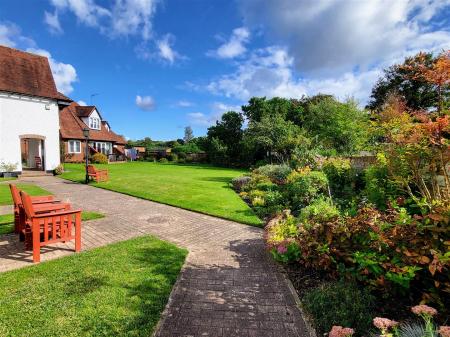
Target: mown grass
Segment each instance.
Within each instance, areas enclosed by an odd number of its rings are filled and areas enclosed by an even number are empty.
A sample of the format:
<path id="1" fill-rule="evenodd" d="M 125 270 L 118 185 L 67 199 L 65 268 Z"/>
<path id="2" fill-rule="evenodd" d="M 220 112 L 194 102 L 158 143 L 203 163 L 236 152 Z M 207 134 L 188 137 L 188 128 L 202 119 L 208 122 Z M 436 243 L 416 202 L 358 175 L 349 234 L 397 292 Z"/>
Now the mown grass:
<path id="1" fill-rule="evenodd" d="M 6 214 L 4 215 L 0 215 L 0 235 L 11 233 L 14 231 L 14 215 L 12 214 Z M 101 218 L 105 217 L 105 215 L 100 213 L 87 211 L 82 211 L 82 221 L 87 221 Z"/>
<path id="2" fill-rule="evenodd" d="M 20 184 L 16 184 L 17 187 L 22 190 L 33 196 L 48 195 L 52 194 L 51 193 L 35 185 L 19 183 Z M 11 195 L 10 189 L 8 184 L 0 184 L 0 205 L 8 205 L 13 204 L 13 201 Z"/>
<path id="3" fill-rule="evenodd" d="M 158 321 L 187 254 L 187 251 L 153 237 L 146 236 L 81 253 L 26 268 L 0 274 L 0 336 L 63 336 L 67 337 L 78 336 L 150 336 Z"/>
<path id="4" fill-rule="evenodd" d="M 184 165 L 141 162 L 107 165 L 95 165 L 96 167 L 108 169 L 110 178 L 109 182 L 90 183 L 95 186 L 158 202 L 239 222 L 256 226 L 261 226 L 262 222 L 239 196 L 234 192 L 230 186 L 232 178 L 242 175 L 246 171 L 235 169 L 221 168 L 205 165 Z M 84 166 L 79 164 L 65 164 L 66 172 L 61 176 L 65 179 L 84 183 Z"/>
<path id="5" fill-rule="evenodd" d="M 5 181 L 15 180 L 18 178 L 16 177 L 0 177 L 0 182 Z"/>

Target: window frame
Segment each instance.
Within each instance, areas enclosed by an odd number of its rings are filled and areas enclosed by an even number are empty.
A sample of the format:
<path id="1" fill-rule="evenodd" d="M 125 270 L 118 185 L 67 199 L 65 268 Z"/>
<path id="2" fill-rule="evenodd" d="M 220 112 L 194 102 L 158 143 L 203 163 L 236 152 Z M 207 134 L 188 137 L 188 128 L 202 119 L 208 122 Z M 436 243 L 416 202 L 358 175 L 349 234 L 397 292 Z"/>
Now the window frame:
<path id="1" fill-rule="evenodd" d="M 89 128 L 97 130 L 100 130 L 100 119 L 96 117 L 89 117 Z"/>
<path id="2" fill-rule="evenodd" d="M 69 140 L 68 143 L 68 153 L 74 154 L 78 154 L 81 153 L 81 141 L 79 140 Z M 74 144 L 78 144 L 78 151 L 75 150 L 77 150 L 77 146 Z M 72 144 L 74 145 L 71 145 Z"/>

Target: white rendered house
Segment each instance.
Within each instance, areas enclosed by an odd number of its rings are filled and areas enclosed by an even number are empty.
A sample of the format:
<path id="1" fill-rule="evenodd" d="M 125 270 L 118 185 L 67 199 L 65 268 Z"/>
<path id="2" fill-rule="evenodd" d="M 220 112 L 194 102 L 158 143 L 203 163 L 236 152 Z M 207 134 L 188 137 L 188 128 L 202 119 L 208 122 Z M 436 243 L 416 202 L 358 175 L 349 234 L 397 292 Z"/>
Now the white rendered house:
<path id="1" fill-rule="evenodd" d="M 24 170 L 34 170 L 51 171 L 57 167 L 60 163 L 59 118 L 59 108 L 71 103 L 69 99 L 57 91 L 47 58 L 6 47 L 0 46 L 0 162 L 16 165 L 15 171 L 20 173 Z M 1 166 L 0 173 L 5 170 Z"/>

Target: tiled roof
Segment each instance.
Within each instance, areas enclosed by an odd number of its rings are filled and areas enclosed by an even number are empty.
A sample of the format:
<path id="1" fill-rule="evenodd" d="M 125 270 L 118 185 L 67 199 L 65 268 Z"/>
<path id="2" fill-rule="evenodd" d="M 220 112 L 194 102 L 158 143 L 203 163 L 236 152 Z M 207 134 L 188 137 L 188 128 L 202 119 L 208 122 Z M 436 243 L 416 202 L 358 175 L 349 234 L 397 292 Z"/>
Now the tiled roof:
<path id="1" fill-rule="evenodd" d="M 79 139 L 84 140 L 83 132 L 83 128 L 86 128 L 87 126 L 80 118 L 76 110 L 81 107 L 77 102 L 72 102 L 70 105 L 64 108 L 59 112 L 60 124 L 60 134 L 63 139 Z M 118 144 L 125 144 L 126 142 L 124 138 L 109 130 L 101 123 L 101 129 L 99 130 L 90 129 L 90 135 L 88 139 L 98 141 L 105 141 L 114 142 Z"/>
<path id="2" fill-rule="evenodd" d="M 48 59 L 45 57 L 25 52 L 4 46 L 0 46 L 0 91 L 5 91 L 9 92 L 41 97 L 67 100 L 67 97 L 62 98 L 62 94 L 58 93 L 49 64 Z"/>
<path id="3" fill-rule="evenodd" d="M 79 117 L 88 117 L 95 108 L 95 106 L 76 106 L 76 112 Z"/>

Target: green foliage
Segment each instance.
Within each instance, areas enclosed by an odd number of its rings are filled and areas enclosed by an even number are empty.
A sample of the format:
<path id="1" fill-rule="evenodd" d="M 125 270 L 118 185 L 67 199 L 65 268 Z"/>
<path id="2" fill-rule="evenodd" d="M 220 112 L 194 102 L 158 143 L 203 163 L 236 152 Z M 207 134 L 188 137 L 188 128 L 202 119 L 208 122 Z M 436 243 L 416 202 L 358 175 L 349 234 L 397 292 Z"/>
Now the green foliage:
<path id="1" fill-rule="evenodd" d="M 191 141 L 191 142 L 183 144 L 184 145 L 178 144 L 177 144 L 172 148 L 172 152 L 179 155 L 182 153 L 185 155 L 188 153 L 198 153 L 202 151 L 200 149 L 195 142 Z"/>
<path id="2" fill-rule="evenodd" d="M 313 171 L 307 168 L 294 171 L 287 176 L 286 193 L 288 199 L 293 211 L 298 211 L 302 208 L 310 204 L 317 197 L 328 194 L 328 181 L 326 175 L 320 171 Z"/>
<path id="3" fill-rule="evenodd" d="M 338 217 L 340 214 L 338 209 L 333 205 L 331 200 L 327 198 L 322 197 L 314 200 L 307 206 L 303 208 L 300 212 L 299 217 L 300 222 L 306 223 L 309 222 L 315 223 L 316 222 L 326 222 Z"/>
<path id="4" fill-rule="evenodd" d="M 91 161 L 96 164 L 106 164 L 108 163 L 108 159 L 107 156 L 102 153 L 98 153 L 100 152 L 96 153 L 91 157 Z"/>
<path id="5" fill-rule="evenodd" d="M 358 196 L 362 187 L 362 183 L 357 171 L 352 167 L 349 159 L 337 157 L 333 157 L 325 160 L 322 166 L 322 171 L 326 174 L 329 184 L 331 196 L 334 200 L 344 208 L 348 208 L 349 204 L 352 200 Z"/>
<path id="6" fill-rule="evenodd" d="M 399 192 L 395 185 L 389 178 L 386 160 L 381 153 L 378 157 L 377 163 L 368 167 L 364 172 L 365 189 L 364 193 L 367 198 L 369 202 L 375 205 L 380 209 L 384 210 L 387 206 L 389 200 L 394 198 L 394 196 L 399 195 Z"/>
<path id="7" fill-rule="evenodd" d="M 394 65 L 384 70 L 384 73 L 372 89 L 371 99 L 367 107 L 372 110 L 378 111 L 382 110 L 390 95 L 395 94 L 404 98 L 408 107 L 414 110 L 427 110 L 438 106 L 438 94 L 433 84 L 429 83 L 422 77 L 416 76 L 419 69 L 415 67 L 410 67 L 419 59 L 419 55 L 411 57 L 407 57 L 402 65 Z M 427 69 L 431 69 L 437 58 L 430 53 L 426 53 L 424 58 L 419 62 Z M 443 97 L 447 106 L 450 99 L 448 91 Z"/>
<path id="8" fill-rule="evenodd" d="M 168 159 L 163 157 L 164 158 L 161 158 L 157 161 L 160 163 L 168 163 L 169 160 Z"/>
<path id="9" fill-rule="evenodd" d="M 368 115 L 365 111 L 359 109 L 356 102 L 350 100 L 346 102 L 342 103 L 333 98 L 325 97 L 313 103 L 308 104 L 303 119 L 303 126 L 307 131 L 308 135 L 314 140 L 315 146 L 319 147 L 324 153 L 333 154 L 351 154 L 363 148 L 367 141 Z"/>
<path id="10" fill-rule="evenodd" d="M 267 177 L 273 182 L 280 183 L 284 183 L 291 172 L 293 170 L 287 165 L 276 165 L 271 164 L 267 165 L 261 166 L 254 170 L 255 173 L 263 175 Z"/>
<path id="11" fill-rule="evenodd" d="M 374 307 L 375 299 L 368 289 L 359 287 L 356 284 L 343 281 L 324 284 L 308 292 L 302 300 L 304 307 L 314 317 L 314 324 L 320 333 L 326 333 L 335 325 L 347 327 L 352 327 L 358 335 L 364 335 L 371 329 L 374 312 Z"/>
<path id="12" fill-rule="evenodd" d="M 54 174 L 57 175 L 61 175 L 64 171 L 64 166 L 61 164 L 57 166 L 54 170 Z"/>
<path id="13" fill-rule="evenodd" d="M 279 162 L 287 162 L 291 157 L 292 153 L 299 144 L 303 141 L 304 137 L 302 130 L 291 121 L 287 121 L 281 116 L 277 114 L 271 114 L 262 117 L 260 121 L 254 121 L 250 120 L 249 125 L 244 137 L 245 142 L 257 152 L 267 153 L 270 161 L 275 160 Z"/>
<path id="14" fill-rule="evenodd" d="M 169 153 L 166 158 L 168 158 L 166 159 L 170 162 L 176 162 L 178 159 L 178 155 L 175 153 Z"/>
<path id="15" fill-rule="evenodd" d="M 241 142 L 243 135 L 243 131 L 242 129 L 244 120 L 242 114 L 232 111 L 230 111 L 223 114 L 220 121 L 216 121 L 216 125 L 210 127 L 207 134 L 208 140 L 211 141 L 215 138 L 226 148 L 223 157 L 222 162 L 231 165 L 240 163 L 239 162 L 242 150 Z M 210 150 L 211 151 L 215 150 L 213 146 Z"/>
<path id="16" fill-rule="evenodd" d="M 227 153 L 228 149 L 226 145 L 220 140 L 216 137 L 212 138 L 209 144 L 208 155 L 209 160 L 214 164 L 219 165 L 228 165 L 229 163 L 229 159 Z"/>
<path id="17" fill-rule="evenodd" d="M 251 178 L 250 176 L 241 176 L 243 177 L 239 177 L 233 178 L 231 182 L 234 189 L 239 192 L 242 191 L 245 186 L 250 182 Z"/>

